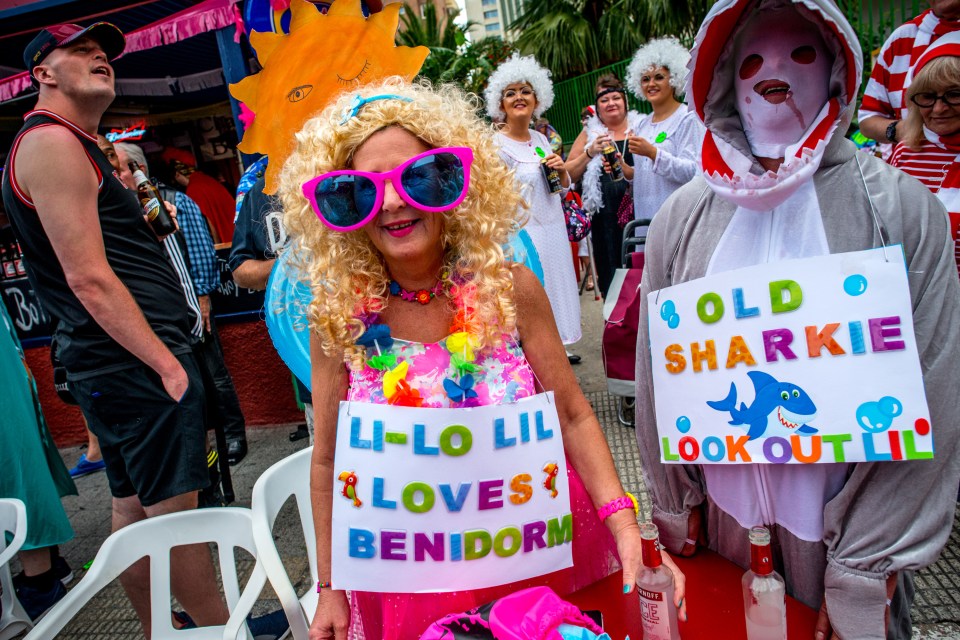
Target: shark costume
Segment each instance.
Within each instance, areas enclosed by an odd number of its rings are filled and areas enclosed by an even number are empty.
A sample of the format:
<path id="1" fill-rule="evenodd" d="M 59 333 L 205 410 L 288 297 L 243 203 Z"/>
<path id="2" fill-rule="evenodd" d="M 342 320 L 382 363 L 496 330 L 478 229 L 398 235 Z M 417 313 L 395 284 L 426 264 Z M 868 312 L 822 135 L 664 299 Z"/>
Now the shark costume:
<path id="1" fill-rule="evenodd" d="M 645 479 L 654 503 L 653 517 L 666 547 L 675 553 L 685 545 L 691 509 L 703 505 L 708 546 L 744 567 L 749 566 L 748 527 L 764 524 L 772 530 L 776 566 L 784 575 L 790 595 L 817 609 L 825 598 L 833 629 L 843 638 L 885 638 L 886 577 L 898 573 L 898 588 L 892 604 L 889 638 L 910 638 L 911 572 L 935 561 L 951 530 L 960 465 L 960 418 L 954 409 L 956 364 L 960 359 L 960 291 L 954 269 L 947 219 L 942 205 L 916 180 L 857 150 L 843 135 L 852 116 L 863 60 L 856 34 L 831 0 L 720 0 L 710 11 L 696 38 L 686 96 L 707 129 L 702 151 L 703 174 L 674 193 L 655 217 L 648 236 L 642 288 L 646 292 L 728 270 L 771 262 L 902 244 L 906 258 L 917 342 L 936 445 L 934 460 L 913 462 L 801 465 L 664 465 L 660 461 L 647 322 L 641 322 L 637 359 L 637 433 Z M 776 172 L 764 170 L 757 158 L 785 159 Z M 768 380 L 753 379 L 758 396 Z M 649 317 L 644 294 L 640 318 Z"/>

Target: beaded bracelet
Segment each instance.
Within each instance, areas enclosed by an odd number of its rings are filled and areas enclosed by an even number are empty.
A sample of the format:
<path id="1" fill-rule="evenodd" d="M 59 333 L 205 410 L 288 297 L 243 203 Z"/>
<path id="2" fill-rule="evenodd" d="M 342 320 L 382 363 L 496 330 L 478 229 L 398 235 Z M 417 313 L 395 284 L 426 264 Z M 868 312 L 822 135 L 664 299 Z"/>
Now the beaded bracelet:
<path id="1" fill-rule="evenodd" d="M 628 491 L 625 495 L 615 499 L 602 506 L 598 511 L 598 515 L 601 521 L 605 521 L 608 517 L 617 512 L 632 507 L 637 516 L 639 513 L 639 507 L 637 499 Z"/>
<path id="2" fill-rule="evenodd" d="M 317 592 L 318 594 L 325 588 L 329 589 L 331 586 L 331 582 L 327 581 L 318 581 L 317 586 Z"/>

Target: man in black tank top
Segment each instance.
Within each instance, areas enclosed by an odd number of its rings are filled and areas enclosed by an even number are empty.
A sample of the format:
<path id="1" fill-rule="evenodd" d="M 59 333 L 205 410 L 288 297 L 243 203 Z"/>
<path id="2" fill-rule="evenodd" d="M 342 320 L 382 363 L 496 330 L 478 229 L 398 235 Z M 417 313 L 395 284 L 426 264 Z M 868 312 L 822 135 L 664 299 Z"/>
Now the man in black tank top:
<path id="1" fill-rule="evenodd" d="M 28 46 L 23 58 L 40 93 L 36 109 L 28 114 L 7 161 L 2 182 L 3 202 L 26 258 L 27 274 L 45 309 L 58 321 L 56 335 L 71 387 L 91 429 L 100 440 L 113 500 L 113 530 L 153 516 L 197 507 L 197 491 L 207 485 L 202 381 L 190 348 L 187 312 L 182 291 L 157 239 L 145 221 L 137 196 L 125 188 L 97 145 L 96 134 L 100 118 L 114 98 L 114 72 L 108 61 L 123 52 L 124 38 L 115 26 L 101 22 L 87 29 L 72 24 L 45 28 Z M 228 614 L 216 585 L 210 554 L 205 545 L 176 548 L 172 557 L 172 591 L 198 625 L 224 624 Z M 139 563 L 120 578 L 148 636 L 150 615 L 148 567 Z"/>

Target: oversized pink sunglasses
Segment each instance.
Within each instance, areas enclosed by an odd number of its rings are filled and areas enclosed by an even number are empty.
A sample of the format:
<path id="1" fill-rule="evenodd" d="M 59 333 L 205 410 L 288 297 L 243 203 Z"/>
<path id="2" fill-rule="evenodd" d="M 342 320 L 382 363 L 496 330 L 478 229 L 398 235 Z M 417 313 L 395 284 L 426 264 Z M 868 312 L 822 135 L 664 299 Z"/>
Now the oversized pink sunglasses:
<path id="1" fill-rule="evenodd" d="M 442 212 L 456 207 L 464 200 L 469 186 L 469 173 L 473 158 L 473 150 L 466 147 L 444 147 L 429 150 L 409 159 L 390 171 L 379 173 L 351 170 L 339 170 L 320 175 L 302 184 L 303 193 L 322 222 L 332 229 L 342 232 L 353 231 L 369 223 L 380 211 L 384 200 L 385 184 L 389 180 L 398 194 L 408 204 L 425 212 Z"/>

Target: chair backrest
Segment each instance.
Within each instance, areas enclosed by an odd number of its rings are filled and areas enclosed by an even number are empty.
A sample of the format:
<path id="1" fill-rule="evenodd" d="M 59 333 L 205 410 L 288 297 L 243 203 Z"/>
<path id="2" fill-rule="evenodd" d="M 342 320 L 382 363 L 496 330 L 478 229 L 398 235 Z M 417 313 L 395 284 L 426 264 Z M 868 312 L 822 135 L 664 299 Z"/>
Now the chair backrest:
<path id="1" fill-rule="evenodd" d="M 151 633 L 154 640 L 188 640 L 234 638 L 241 629 L 245 632 L 244 638 L 251 638 L 245 626 L 245 619 L 265 583 L 265 575 L 258 561 L 249 580 L 242 600 L 234 555 L 236 548 L 242 548 L 256 557 L 256 548 L 252 538 L 251 513 L 247 508 L 222 508 L 185 511 L 150 518 L 118 530 L 108 537 L 99 550 L 88 573 L 35 627 L 25 640 L 51 640 L 81 609 L 89 600 L 138 560 L 148 556 L 150 563 Z M 173 547 L 212 542 L 217 544 L 221 575 L 228 609 L 232 612 L 228 625 L 184 630 L 175 630 L 171 623 L 170 551 Z"/>
<path id="2" fill-rule="evenodd" d="M 26 538 L 27 527 L 25 503 L 17 499 L 0 499 L 0 593 L 0 640 L 5 640 L 16 636 L 32 627 L 32 622 L 16 596 L 9 568 L 9 562 L 22 546 Z M 11 544 L 6 544 L 6 532 L 13 534 Z"/>
<path id="3" fill-rule="evenodd" d="M 313 448 L 309 447 L 274 464 L 261 475 L 254 485 L 251 501 L 254 541 L 257 547 L 258 563 L 262 563 L 266 574 L 277 595 L 289 621 L 292 635 L 295 640 L 307 640 L 309 621 L 313 616 L 317 598 L 313 589 L 308 590 L 301 603 L 283 564 L 276 546 L 272 531 L 278 513 L 291 496 L 295 497 L 307 551 L 310 571 L 314 584 L 317 580 L 316 540 L 310 493 L 310 467 Z"/>

